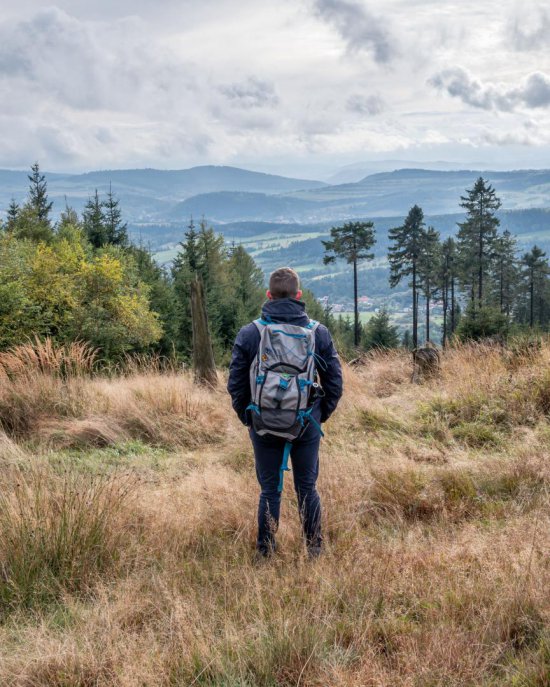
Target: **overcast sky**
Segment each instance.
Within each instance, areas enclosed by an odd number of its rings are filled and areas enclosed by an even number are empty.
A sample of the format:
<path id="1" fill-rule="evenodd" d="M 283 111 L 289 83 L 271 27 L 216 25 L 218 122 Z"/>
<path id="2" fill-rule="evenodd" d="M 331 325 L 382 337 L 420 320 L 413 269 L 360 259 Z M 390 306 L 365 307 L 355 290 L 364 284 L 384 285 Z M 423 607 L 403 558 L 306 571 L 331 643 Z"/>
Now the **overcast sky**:
<path id="1" fill-rule="evenodd" d="M 262 170 L 321 177 L 345 164 L 376 159 L 476 161 L 493 167 L 550 167 L 550 12 L 546 2 L 494 0 L 155 0 L 59 0 L 52 5 L 36 0 L 2 0 L 0 31 L 0 168 L 26 168 L 37 158 L 43 169 L 62 171 L 135 167 L 182 168 L 198 164 L 234 164 Z"/>

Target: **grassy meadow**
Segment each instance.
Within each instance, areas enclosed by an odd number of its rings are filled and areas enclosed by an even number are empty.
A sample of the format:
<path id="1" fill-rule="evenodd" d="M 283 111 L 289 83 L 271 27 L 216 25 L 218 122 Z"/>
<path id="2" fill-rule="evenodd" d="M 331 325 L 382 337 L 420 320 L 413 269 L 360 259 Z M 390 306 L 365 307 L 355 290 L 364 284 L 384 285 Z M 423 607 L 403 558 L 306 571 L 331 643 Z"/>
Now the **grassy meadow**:
<path id="1" fill-rule="evenodd" d="M 345 395 L 322 444 L 319 489 L 323 499 L 326 553 L 316 562 L 305 557 L 291 478 L 285 480 L 278 555 L 260 566 L 254 562 L 255 516 L 258 490 L 247 432 L 232 415 L 221 372 L 219 390 L 198 389 L 186 372 L 139 360 L 118 373 L 93 375 L 94 353 L 81 346 L 63 349 L 27 346 L 0 355 L 0 530 L 0 686 L 76 686 L 343 687 L 547 687 L 550 683 L 550 347 L 508 350 L 468 345 L 445 352 L 440 378 L 411 386 L 409 356 L 401 352 L 371 354 L 362 367 L 345 369 Z"/>

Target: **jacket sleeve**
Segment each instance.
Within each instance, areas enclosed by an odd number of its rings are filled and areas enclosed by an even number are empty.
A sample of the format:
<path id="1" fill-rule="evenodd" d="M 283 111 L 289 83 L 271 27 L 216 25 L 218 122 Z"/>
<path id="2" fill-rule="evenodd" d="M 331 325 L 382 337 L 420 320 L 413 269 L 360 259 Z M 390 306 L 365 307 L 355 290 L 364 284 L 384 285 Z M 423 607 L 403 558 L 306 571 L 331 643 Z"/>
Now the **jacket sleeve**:
<path id="1" fill-rule="evenodd" d="M 343 380 L 341 364 L 330 333 L 326 327 L 319 325 L 318 330 L 318 337 L 316 342 L 317 354 L 321 360 L 317 364 L 317 369 L 320 381 L 324 391 L 325 395 L 321 400 L 321 422 L 326 422 L 336 408 L 343 392 Z"/>
<path id="2" fill-rule="evenodd" d="M 260 339 L 258 330 L 254 324 L 249 324 L 241 329 L 236 338 L 232 351 L 227 388 L 232 400 L 232 406 L 242 423 L 248 425 L 248 419 L 246 409 L 251 401 L 249 374 L 250 367 L 256 354 Z"/>

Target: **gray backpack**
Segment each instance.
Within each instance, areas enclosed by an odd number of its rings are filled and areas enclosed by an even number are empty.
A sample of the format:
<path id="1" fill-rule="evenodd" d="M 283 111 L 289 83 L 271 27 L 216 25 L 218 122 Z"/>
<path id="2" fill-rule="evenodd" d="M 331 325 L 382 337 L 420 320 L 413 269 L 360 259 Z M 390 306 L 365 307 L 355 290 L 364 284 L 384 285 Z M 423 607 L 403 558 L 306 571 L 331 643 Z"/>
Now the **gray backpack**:
<path id="1" fill-rule="evenodd" d="M 310 420 L 322 431 L 315 419 L 311 417 L 313 389 L 320 396 L 322 392 L 316 381 L 315 346 L 315 331 L 319 322 L 311 321 L 305 327 L 284 323 L 273 323 L 260 318 L 254 322 L 258 329 L 261 337 L 258 351 L 250 369 L 251 404 L 247 408 L 252 411 L 252 424 L 258 435 L 269 435 L 286 439 L 288 443 L 299 437 Z"/>

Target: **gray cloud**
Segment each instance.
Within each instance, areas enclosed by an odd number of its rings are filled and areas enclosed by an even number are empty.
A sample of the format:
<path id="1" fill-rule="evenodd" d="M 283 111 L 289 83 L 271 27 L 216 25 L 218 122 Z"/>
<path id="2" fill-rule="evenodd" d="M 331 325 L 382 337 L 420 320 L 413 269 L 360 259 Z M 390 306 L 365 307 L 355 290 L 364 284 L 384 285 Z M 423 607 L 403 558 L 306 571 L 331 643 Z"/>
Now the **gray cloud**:
<path id="1" fill-rule="evenodd" d="M 240 107 L 249 108 L 274 107 L 279 103 L 279 99 L 272 84 L 252 76 L 245 81 L 238 83 L 233 83 L 229 85 L 220 87 L 220 90 L 229 100 Z"/>
<path id="2" fill-rule="evenodd" d="M 508 29 L 508 35 L 513 46 L 520 51 L 527 51 L 540 49 L 550 45 L 550 11 L 543 5 L 538 3 L 534 4 L 531 3 L 518 8 L 511 20 Z"/>
<path id="3" fill-rule="evenodd" d="M 349 50 L 355 52 L 366 50 L 372 52 L 377 63 L 388 63 L 395 57 L 396 53 L 395 49 L 391 42 L 389 33 L 383 22 L 372 14 L 362 5 L 352 0 L 314 0 L 314 7 L 315 13 L 336 28 L 338 32 L 345 41 Z"/>
<path id="4" fill-rule="evenodd" d="M 540 72 L 545 41 L 539 22 L 546 26 L 544 0 L 524 0 L 514 21 L 502 10 L 502 0 L 445 0 L 300 0 L 122 0 L 113 4 L 112 0 L 3 0 L 0 29 L 0 167 L 25 167 L 37 158 L 45 169 L 56 170 L 150 166 L 172 167 L 225 163 L 262 168 L 277 163 L 279 172 L 308 168 L 311 175 L 321 159 L 349 163 L 361 156 L 416 149 L 432 156 L 436 148 L 452 151 L 492 145 L 492 154 L 520 142 L 533 141 L 528 159 L 544 160 L 541 145 L 547 145 L 550 122 L 548 75 Z M 503 80 L 521 70 L 528 78 L 500 85 L 486 59 L 487 45 Z M 468 112 L 438 95 L 433 86 L 470 104 Z M 481 78 L 464 71 L 441 70 L 458 63 L 476 73 L 476 65 L 487 64 Z M 515 38 L 509 34 L 506 45 L 502 39 L 501 20 L 508 32 L 514 23 Z M 507 117 L 493 117 L 495 110 L 512 111 Z M 400 69 L 381 68 L 398 60 Z M 522 127 L 527 116 L 532 123 L 529 129 Z M 432 87 L 425 82 L 435 72 Z"/>
<path id="5" fill-rule="evenodd" d="M 383 100 L 378 95 L 372 95 L 366 96 L 359 94 L 353 94 L 347 99 L 346 106 L 349 111 L 372 116 L 379 114 L 385 109 Z"/>
<path id="6" fill-rule="evenodd" d="M 509 112 L 520 106 L 531 108 L 544 108 L 550 106 L 550 77 L 542 72 L 534 72 L 523 79 L 517 87 L 509 88 L 501 84 L 485 83 L 473 77 L 468 71 L 461 67 L 444 70 L 430 78 L 429 83 L 440 91 L 445 91 L 453 97 L 459 98 L 466 104 L 482 109 Z"/>
<path id="7" fill-rule="evenodd" d="M 30 20 L 13 25 L 5 23 L 0 26 L 0 81 L 10 83 L 12 90 L 31 87 L 33 94 L 42 96 L 42 102 L 56 101 L 72 108 L 84 110 L 108 109 L 121 111 L 129 107 L 169 107 L 174 103 L 170 92 L 177 88 L 181 94 L 196 90 L 192 68 L 160 45 L 147 38 L 144 22 L 136 17 L 107 22 L 83 22 L 54 7 L 39 10 Z"/>

